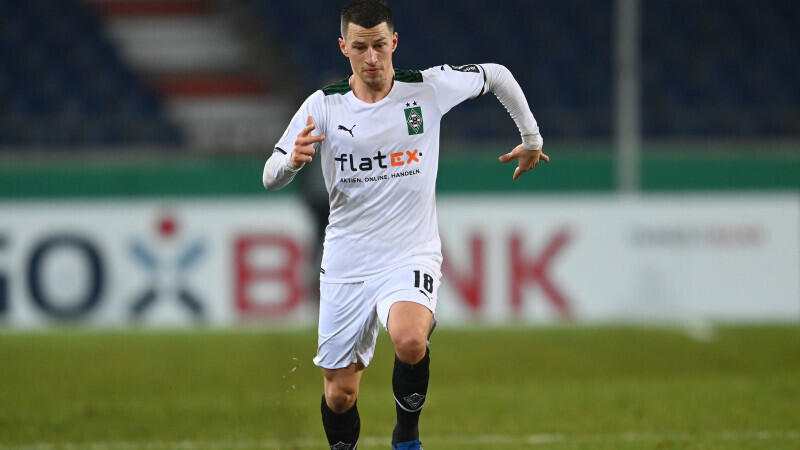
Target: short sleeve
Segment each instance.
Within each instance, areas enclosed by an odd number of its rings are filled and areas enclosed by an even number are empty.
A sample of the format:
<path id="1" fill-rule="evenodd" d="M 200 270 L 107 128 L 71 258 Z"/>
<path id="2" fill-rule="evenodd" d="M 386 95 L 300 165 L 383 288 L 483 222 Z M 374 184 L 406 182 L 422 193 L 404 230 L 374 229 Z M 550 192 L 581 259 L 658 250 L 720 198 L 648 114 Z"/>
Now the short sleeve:
<path id="1" fill-rule="evenodd" d="M 275 151 L 287 154 L 291 152 L 298 134 L 305 128 L 307 117 L 312 116 L 316 125 L 316 129 L 312 133 L 312 135 L 317 135 L 325 133 L 324 127 L 325 121 L 322 104 L 324 95 L 321 91 L 316 91 L 306 99 L 295 114 L 281 137 L 275 146 Z"/>
<path id="2" fill-rule="evenodd" d="M 423 71 L 424 81 L 431 83 L 434 87 L 437 103 L 443 115 L 455 106 L 466 100 L 476 98 L 485 92 L 486 77 L 482 67 L 476 64 L 468 64 L 460 66 L 445 65 L 433 67 Z"/>

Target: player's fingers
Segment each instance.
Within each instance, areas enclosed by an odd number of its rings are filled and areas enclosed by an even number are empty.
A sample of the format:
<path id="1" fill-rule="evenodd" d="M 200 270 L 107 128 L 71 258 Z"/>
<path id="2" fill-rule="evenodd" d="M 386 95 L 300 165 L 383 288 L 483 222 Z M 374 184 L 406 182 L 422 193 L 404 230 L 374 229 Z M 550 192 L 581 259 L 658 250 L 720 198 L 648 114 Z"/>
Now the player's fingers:
<path id="1" fill-rule="evenodd" d="M 312 137 L 307 137 L 298 139 L 295 144 L 296 147 L 300 147 L 309 146 L 317 143 L 322 141 L 324 138 L 323 139 L 319 139 L 319 138 L 315 136 L 310 136 Z"/>
<path id="2" fill-rule="evenodd" d="M 537 163 L 537 161 L 536 160 L 532 160 L 530 161 L 522 167 L 521 167 L 523 172 L 530 170 L 536 167 Z"/>
<path id="3" fill-rule="evenodd" d="M 296 153 L 301 154 L 313 156 L 316 152 L 313 146 L 309 145 L 304 145 L 302 146 L 298 146 L 295 150 Z"/>
<path id="4" fill-rule="evenodd" d="M 512 152 L 509 152 L 509 153 L 502 155 L 499 157 L 499 161 L 503 163 L 506 163 L 515 159 Z"/>
<path id="5" fill-rule="evenodd" d="M 310 151 L 307 149 L 303 149 L 295 152 L 294 157 L 297 159 L 299 159 L 307 162 L 311 160 L 311 159 L 314 155 L 314 152 L 312 148 Z M 308 161 L 305 160 L 307 159 Z"/>
<path id="6" fill-rule="evenodd" d="M 315 127 L 312 123 L 312 125 L 308 125 L 304 128 L 301 131 L 298 135 L 298 138 L 306 137 L 310 135 L 311 131 L 312 131 L 316 128 Z"/>
<path id="7" fill-rule="evenodd" d="M 308 136 L 312 130 L 314 130 L 316 127 L 312 117 L 308 116 L 307 120 L 306 125 L 301 131 L 298 136 L 299 137 Z"/>
<path id="8" fill-rule="evenodd" d="M 296 139 L 295 146 L 302 146 L 311 144 L 323 141 L 326 137 L 323 135 L 319 135 L 315 136 L 300 136 Z"/>
<path id="9" fill-rule="evenodd" d="M 541 157 L 540 158 L 543 162 L 548 163 L 550 160 L 549 156 L 543 153 L 541 153 Z"/>
<path id="10" fill-rule="evenodd" d="M 513 181 L 517 181 L 523 171 L 520 167 L 517 167 L 515 170 L 513 177 Z"/>

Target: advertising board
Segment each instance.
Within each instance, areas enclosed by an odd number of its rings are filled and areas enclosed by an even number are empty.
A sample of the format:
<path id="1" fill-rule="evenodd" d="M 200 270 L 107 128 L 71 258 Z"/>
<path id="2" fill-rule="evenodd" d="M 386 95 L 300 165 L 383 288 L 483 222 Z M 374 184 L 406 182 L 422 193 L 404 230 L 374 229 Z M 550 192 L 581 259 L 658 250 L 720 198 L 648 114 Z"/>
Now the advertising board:
<path id="1" fill-rule="evenodd" d="M 800 199 L 795 195 L 729 195 L 620 197 L 614 196 L 444 196 L 439 199 L 438 214 L 445 261 L 437 314 L 442 325 L 543 323 L 558 321 L 603 322 L 667 322 L 699 319 L 733 321 L 793 320 L 800 318 Z M 268 324 L 312 327 L 316 322 L 315 270 L 309 262 L 315 240 L 308 212 L 296 198 L 262 198 L 257 199 L 121 200 L 4 202 L 0 207 L 0 327 L 23 328 L 72 323 L 91 327 Z"/>

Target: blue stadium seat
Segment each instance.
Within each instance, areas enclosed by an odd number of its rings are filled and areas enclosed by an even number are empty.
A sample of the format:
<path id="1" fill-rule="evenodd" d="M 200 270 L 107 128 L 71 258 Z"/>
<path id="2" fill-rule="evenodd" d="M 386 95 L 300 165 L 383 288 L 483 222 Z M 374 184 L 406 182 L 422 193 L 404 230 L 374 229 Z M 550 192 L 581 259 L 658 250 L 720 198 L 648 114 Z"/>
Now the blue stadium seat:
<path id="1" fill-rule="evenodd" d="M 486 8 L 486 2 L 477 0 L 442 0 L 434 4 L 405 4 L 394 7 L 396 30 L 400 37 L 400 49 L 395 55 L 395 67 L 425 68 L 445 63 L 454 64 L 497 62 L 510 68 L 528 95 L 537 118 L 546 126 L 544 133 L 550 137 L 603 138 L 610 134 L 610 123 L 607 112 L 610 108 L 610 58 L 611 20 L 610 1 L 552 0 L 531 2 L 527 0 L 504 0 L 502 8 Z M 252 5 L 261 15 L 268 33 L 285 47 L 302 77 L 306 90 L 310 91 L 349 74 L 349 65 L 335 49 L 335 38 L 339 36 L 338 23 L 339 5 L 334 2 L 318 2 L 310 0 L 277 3 L 267 0 L 252 0 Z M 517 131 L 492 98 L 467 103 L 453 110 L 445 120 L 458 126 L 443 127 L 443 138 L 461 141 L 506 138 Z M 302 32 L 297 32 L 297 25 L 302 23 Z"/>
<path id="2" fill-rule="evenodd" d="M 690 2 L 675 0 L 644 1 L 642 36 L 643 58 L 643 122 L 646 136 L 655 137 L 687 136 L 706 137 L 710 136 L 797 137 L 800 133 L 800 90 L 796 87 L 800 74 L 800 30 L 796 25 L 800 19 L 800 7 L 795 0 L 772 0 L 762 3 L 739 0 L 697 0 Z"/>
<path id="3" fill-rule="evenodd" d="M 800 132 L 800 89 L 796 88 L 800 73 L 800 7 L 795 0 L 771 0 L 764 4 L 747 0 L 643 0 L 642 5 L 642 121 L 646 137 L 797 136 Z M 509 67 L 523 86 L 546 136 L 569 138 L 609 138 L 612 128 L 613 65 L 613 3 L 609 0 L 504 0 L 501 7 L 487 9 L 485 0 L 438 0 L 435 4 L 393 3 L 401 48 L 395 55 L 396 67 L 423 68 L 443 63 L 498 62 Z M 308 92 L 348 73 L 346 61 L 335 51 L 334 36 L 338 36 L 338 2 L 251 0 L 272 38 L 286 47 Z M 454 127 L 445 127 L 443 137 L 487 139 L 503 138 L 509 131 L 506 117 L 492 105 L 482 101 L 466 103 L 452 112 Z"/>
<path id="4" fill-rule="evenodd" d="M 105 147 L 115 145 L 177 145 L 182 141 L 178 129 L 165 118 L 158 100 L 123 63 L 94 17 L 76 0 L 60 0 L 56 2 L 37 0 L 28 1 L 0 0 L 0 61 L 0 94 L 4 100 L 0 110 L 0 146 L 7 147 Z"/>

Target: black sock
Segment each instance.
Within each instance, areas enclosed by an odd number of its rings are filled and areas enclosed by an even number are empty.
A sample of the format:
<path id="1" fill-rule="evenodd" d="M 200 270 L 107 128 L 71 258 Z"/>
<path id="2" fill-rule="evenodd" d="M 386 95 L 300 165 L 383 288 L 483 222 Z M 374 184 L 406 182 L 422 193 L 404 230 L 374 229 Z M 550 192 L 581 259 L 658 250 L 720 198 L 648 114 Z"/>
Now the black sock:
<path id="1" fill-rule="evenodd" d="M 332 450 L 355 450 L 357 445 L 360 431 L 360 419 L 356 403 L 347 411 L 340 414 L 336 413 L 329 408 L 323 394 L 321 407 L 323 425 L 329 444 Z"/>
<path id="2" fill-rule="evenodd" d="M 429 350 L 426 350 L 425 356 L 417 363 L 413 365 L 402 362 L 396 355 L 392 381 L 396 406 L 397 420 L 392 439 L 393 446 L 400 442 L 405 442 L 419 439 L 418 421 L 427 393 L 429 378 L 429 367 L 430 363 Z"/>

